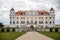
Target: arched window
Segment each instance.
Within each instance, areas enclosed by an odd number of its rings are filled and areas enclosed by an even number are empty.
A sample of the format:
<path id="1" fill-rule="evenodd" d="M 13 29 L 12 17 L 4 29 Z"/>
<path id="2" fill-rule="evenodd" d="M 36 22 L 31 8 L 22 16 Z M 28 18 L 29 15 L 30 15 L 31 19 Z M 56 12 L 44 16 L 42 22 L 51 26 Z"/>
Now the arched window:
<path id="1" fill-rule="evenodd" d="M 13 23 L 14 24 L 15 24 L 14 20 Z"/>

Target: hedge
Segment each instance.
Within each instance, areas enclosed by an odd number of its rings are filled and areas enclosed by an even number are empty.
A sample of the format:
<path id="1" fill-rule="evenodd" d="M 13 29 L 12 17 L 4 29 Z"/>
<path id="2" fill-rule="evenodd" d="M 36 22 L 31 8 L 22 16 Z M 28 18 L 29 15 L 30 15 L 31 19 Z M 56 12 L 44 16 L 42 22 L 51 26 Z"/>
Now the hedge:
<path id="1" fill-rule="evenodd" d="M 55 28 L 55 32 L 58 32 L 58 28 Z"/>
<path id="2" fill-rule="evenodd" d="M 4 32 L 5 30 L 6 29 L 2 27 L 1 30 L 1 32 Z"/>
<path id="3" fill-rule="evenodd" d="M 8 28 L 7 26 L 6 31 L 9 32 L 10 30 L 9 26 Z"/>
<path id="4" fill-rule="evenodd" d="M 12 28 L 12 32 L 15 32 L 15 28 Z"/>
<path id="5" fill-rule="evenodd" d="M 53 32 L 53 28 L 50 28 L 50 32 Z"/>

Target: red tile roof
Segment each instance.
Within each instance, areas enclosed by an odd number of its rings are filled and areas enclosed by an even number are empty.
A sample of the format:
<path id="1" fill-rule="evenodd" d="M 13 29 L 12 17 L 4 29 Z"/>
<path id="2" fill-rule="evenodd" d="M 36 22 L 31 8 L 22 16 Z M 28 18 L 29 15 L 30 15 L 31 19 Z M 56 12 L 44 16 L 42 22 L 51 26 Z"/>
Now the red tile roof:
<path id="1" fill-rule="evenodd" d="M 38 14 L 41 15 L 49 15 L 49 12 L 45 11 L 38 11 Z"/>
<path id="2" fill-rule="evenodd" d="M 19 15 L 26 15 L 26 11 L 18 11 L 14 14 Z"/>
<path id="3" fill-rule="evenodd" d="M 17 15 L 26 15 L 26 12 L 29 12 L 27 11 L 18 11 L 14 14 Z M 49 15 L 49 12 L 45 11 L 37 11 L 39 15 Z"/>

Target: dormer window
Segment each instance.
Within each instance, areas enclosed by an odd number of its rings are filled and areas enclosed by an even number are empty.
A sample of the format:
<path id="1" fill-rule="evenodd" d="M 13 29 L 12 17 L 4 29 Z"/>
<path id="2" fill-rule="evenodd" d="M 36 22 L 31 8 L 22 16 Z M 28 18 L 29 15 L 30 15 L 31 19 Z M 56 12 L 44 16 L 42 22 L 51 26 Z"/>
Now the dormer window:
<path id="1" fill-rule="evenodd" d="M 40 14 L 43 15 L 43 13 Z"/>
<path id="2" fill-rule="evenodd" d="M 23 15 L 22 12 L 21 15 Z"/>
<path id="3" fill-rule="evenodd" d="M 51 17 L 50 18 L 51 20 Z"/>

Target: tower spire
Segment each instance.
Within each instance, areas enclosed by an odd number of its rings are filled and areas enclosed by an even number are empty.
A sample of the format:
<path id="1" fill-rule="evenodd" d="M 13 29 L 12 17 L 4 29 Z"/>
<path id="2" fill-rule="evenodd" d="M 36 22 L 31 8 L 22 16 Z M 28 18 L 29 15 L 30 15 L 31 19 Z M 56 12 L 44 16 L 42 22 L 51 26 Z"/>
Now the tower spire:
<path id="1" fill-rule="evenodd" d="M 52 6 L 50 10 L 51 12 L 51 10 L 55 11 Z"/>

